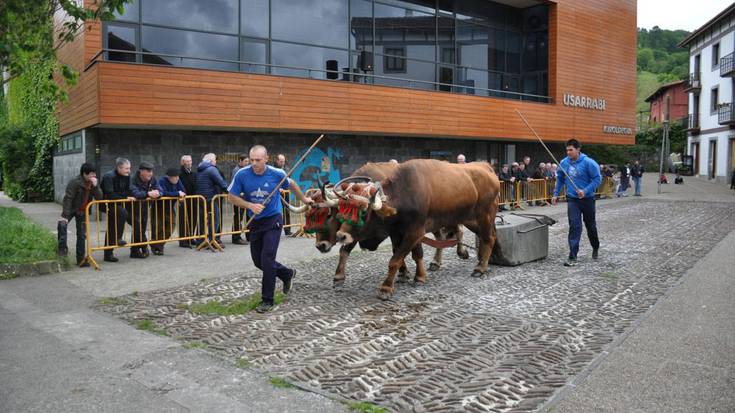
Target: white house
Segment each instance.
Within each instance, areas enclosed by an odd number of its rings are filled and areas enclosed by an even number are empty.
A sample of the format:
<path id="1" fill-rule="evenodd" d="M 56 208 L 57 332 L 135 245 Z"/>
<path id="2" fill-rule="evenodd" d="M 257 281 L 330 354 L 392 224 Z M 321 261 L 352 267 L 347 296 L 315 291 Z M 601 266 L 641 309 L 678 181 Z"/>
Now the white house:
<path id="1" fill-rule="evenodd" d="M 733 85 L 735 77 L 735 2 L 682 41 L 679 45 L 690 49 L 689 76 L 685 81 L 685 89 L 689 94 L 689 105 L 687 150 L 689 154 L 694 156 L 694 174 L 722 183 L 729 182 L 735 166 L 735 89 Z"/>

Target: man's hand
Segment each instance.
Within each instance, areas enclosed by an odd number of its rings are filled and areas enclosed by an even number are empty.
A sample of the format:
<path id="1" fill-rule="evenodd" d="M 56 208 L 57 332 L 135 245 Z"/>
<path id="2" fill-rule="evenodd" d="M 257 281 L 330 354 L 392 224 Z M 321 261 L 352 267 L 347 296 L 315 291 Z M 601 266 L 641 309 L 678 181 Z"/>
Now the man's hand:
<path id="1" fill-rule="evenodd" d="M 515 177 L 511 177 L 510 180 L 510 182 L 514 182 L 516 178 Z"/>
<path id="2" fill-rule="evenodd" d="M 149 198 L 159 198 L 160 196 L 160 192 L 157 190 L 152 190 L 147 193 L 147 194 Z"/>
<path id="3" fill-rule="evenodd" d="M 182 191 L 179 191 L 178 193 L 180 198 L 184 198 L 186 195 L 187 194 Z"/>
<path id="4" fill-rule="evenodd" d="M 262 212 L 265 208 L 265 206 L 261 204 L 258 204 L 250 203 L 248 207 L 248 209 L 256 215 Z"/>
<path id="5" fill-rule="evenodd" d="M 130 201 L 135 201 L 138 199 L 134 198 L 136 197 L 131 196 L 127 197 L 127 200 Z"/>
<path id="6" fill-rule="evenodd" d="M 577 193 L 578 198 L 582 199 L 583 198 L 585 197 L 585 193 L 584 190 L 580 189 L 577 189 L 576 193 Z"/>
<path id="7" fill-rule="evenodd" d="M 92 187 L 96 187 L 98 183 L 98 181 L 96 177 L 92 177 L 91 176 L 90 181 L 92 185 Z"/>
<path id="8" fill-rule="evenodd" d="M 556 205 L 558 201 L 558 197 L 556 196 L 555 196 L 551 198 L 551 201 L 552 205 Z"/>

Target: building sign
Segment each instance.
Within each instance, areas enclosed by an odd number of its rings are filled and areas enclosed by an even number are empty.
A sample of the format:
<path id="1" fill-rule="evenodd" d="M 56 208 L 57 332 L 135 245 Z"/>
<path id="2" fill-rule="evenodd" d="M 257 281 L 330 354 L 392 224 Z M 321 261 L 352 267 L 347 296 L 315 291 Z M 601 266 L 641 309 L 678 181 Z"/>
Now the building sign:
<path id="1" fill-rule="evenodd" d="M 631 128 L 619 126 L 612 126 L 604 125 L 603 128 L 603 133 L 611 134 L 632 135 L 633 133 Z"/>
<path id="2" fill-rule="evenodd" d="M 565 106 L 576 107 L 598 110 L 603 111 L 606 109 L 606 103 L 605 99 L 597 99 L 585 96 L 580 96 L 567 93 L 563 96 L 563 101 Z"/>

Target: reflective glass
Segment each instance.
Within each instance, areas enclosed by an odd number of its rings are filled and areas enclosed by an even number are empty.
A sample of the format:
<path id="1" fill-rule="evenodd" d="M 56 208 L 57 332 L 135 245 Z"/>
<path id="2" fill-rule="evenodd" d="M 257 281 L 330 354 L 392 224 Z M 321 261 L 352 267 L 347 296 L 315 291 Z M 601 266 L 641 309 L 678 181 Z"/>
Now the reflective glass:
<path id="1" fill-rule="evenodd" d="M 185 58 L 149 55 L 143 57 L 144 63 L 162 64 L 213 69 L 230 70 L 238 70 L 238 63 L 220 62 L 188 58 L 193 57 L 208 59 L 216 59 L 238 61 L 238 38 L 233 36 L 210 34 L 180 30 L 142 26 L 142 47 L 144 52 L 149 52 L 185 56 Z"/>
<path id="2" fill-rule="evenodd" d="M 428 82 L 436 82 L 436 65 L 433 63 L 418 61 L 409 59 L 405 59 L 405 73 L 385 73 L 383 64 L 375 64 L 375 75 L 391 77 L 395 79 L 387 79 L 375 78 L 375 84 L 431 90 L 435 90 L 435 85 Z M 382 62 L 385 56 L 380 55 L 375 55 L 378 60 Z"/>
<path id="3" fill-rule="evenodd" d="M 272 0 L 271 4 L 272 12 L 272 35 L 273 39 L 283 40 L 343 48 L 347 49 L 349 36 L 348 21 L 348 3 L 343 0 Z"/>
<path id="4" fill-rule="evenodd" d="M 108 24 L 107 27 L 107 49 L 136 51 L 136 37 L 135 28 L 131 26 Z M 115 52 L 108 52 L 108 59 L 114 61 L 119 61 L 136 62 L 136 56 L 134 53 Z"/>
<path id="5" fill-rule="evenodd" d="M 142 4 L 142 22 L 206 31 L 211 31 L 238 34 L 238 0 L 144 0 Z"/>
<path id="6" fill-rule="evenodd" d="M 267 54 L 267 45 L 266 41 L 262 41 L 247 39 L 241 39 L 241 56 L 240 60 L 244 62 L 259 63 L 268 63 Z M 268 73 L 268 69 L 267 66 L 261 65 L 245 64 L 241 64 L 241 71 L 253 73 Z"/>
<path id="7" fill-rule="evenodd" d="M 281 75 L 303 77 L 309 77 L 317 79 L 326 79 L 327 61 L 332 60 L 337 60 L 337 67 L 340 72 L 345 72 L 348 64 L 348 55 L 347 51 L 326 48 L 314 46 L 307 46 L 273 41 L 271 50 L 272 62 L 275 65 L 281 65 L 295 67 L 305 69 L 295 69 L 272 67 L 272 73 Z M 314 69 L 311 73 L 308 69 Z"/>
<path id="8" fill-rule="evenodd" d="M 372 2 L 364 0 L 350 0 L 350 48 L 354 50 L 372 50 L 373 36 Z"/>
<path id="9" fill-rule="evenodd" d="M 127 21 L 138 22 L 139 18 L 139 0 L 131 0 L 130 3 L 126 3 L 124 6 L 124 13 L 121 15 L 115 11 L 114 13 L 117 21 Z"/>
<path id="10" fill-rule="evenodd" d="M 267 38 L 269 34 L 269 0 L 241 0 L 241 34 L 249 36 L 262 37 Z"/>

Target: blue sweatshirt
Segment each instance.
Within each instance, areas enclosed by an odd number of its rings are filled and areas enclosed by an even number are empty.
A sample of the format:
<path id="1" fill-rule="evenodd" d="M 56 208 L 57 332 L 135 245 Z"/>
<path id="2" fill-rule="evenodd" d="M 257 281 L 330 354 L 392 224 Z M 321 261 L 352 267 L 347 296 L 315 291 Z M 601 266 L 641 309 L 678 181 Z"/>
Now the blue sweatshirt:
<path id="1" fill-rule="evenodd" d="M 159 186 L 162 196 L 167 197 L 179 197 L 179 191 L 186 192 L 183 184 L 180 179 L 175 185 L 170 182 L 167 176 L 164 176 L 159 179 Z"/>
<path id="2" fill-rule="evenodd" d="M 557 176 L 556 185 L 554 191 L 554 196 L 557 197 L 563 185 L 566 185 L 566 196 L 569 198 L 579 198 L 576 192 L 576 188 L 569 180 L 563 171 L 567 172 L 578 188 L 584 190 L 585 198 L 593 197 L 602 179 L 599 166 L 596 161 L 582 153 L 581 152 L 579 157 L 576 161 L 572 161 L 569 157 L 563 159 L 557 172 Z"/>

